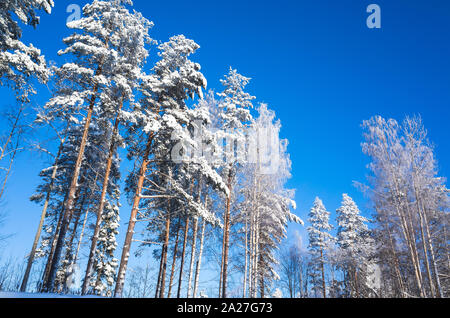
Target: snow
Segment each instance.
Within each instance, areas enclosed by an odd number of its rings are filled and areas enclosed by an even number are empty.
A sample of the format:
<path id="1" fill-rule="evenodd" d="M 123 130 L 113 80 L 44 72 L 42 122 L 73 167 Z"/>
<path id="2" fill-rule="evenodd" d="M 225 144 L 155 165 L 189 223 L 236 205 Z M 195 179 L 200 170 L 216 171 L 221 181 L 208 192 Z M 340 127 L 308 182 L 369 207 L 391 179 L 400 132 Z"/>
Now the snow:
<path id="1" fill-rule="evenodd" d="M 94 295 L 81 296 L 79 295 L 63 295 L 59 294 L 43 293 L 31 293 L 9 292 L 0 292 L 0 298 L 102 298 L 102 297 Z"/>

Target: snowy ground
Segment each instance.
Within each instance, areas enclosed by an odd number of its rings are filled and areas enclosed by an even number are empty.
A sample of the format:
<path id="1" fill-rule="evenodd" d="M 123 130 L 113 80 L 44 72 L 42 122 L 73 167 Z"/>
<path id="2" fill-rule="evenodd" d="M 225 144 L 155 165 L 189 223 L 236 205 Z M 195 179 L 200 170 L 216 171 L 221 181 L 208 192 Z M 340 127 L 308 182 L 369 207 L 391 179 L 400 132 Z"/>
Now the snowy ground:
<path id="1" fill-rule="evenodd" d="M 57 294 L 41 293 L 28 293 L 8 292 L 0 292 L 0 298 L 102 298 L 98 296 L 84 296 L 82 297 L 78 295 L 61 295 Z"/>

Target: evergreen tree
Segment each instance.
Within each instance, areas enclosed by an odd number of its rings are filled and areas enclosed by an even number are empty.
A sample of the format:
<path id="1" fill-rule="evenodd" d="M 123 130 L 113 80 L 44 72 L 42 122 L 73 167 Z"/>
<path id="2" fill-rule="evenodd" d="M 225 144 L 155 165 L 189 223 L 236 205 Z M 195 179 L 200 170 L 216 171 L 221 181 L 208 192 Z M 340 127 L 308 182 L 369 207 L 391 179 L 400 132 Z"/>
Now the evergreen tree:
<path id="1" fill-rule="evenodd" d="M 364 297 L 368 295 L 368 286 L 367 282 L 369 278 L 369 273 L 371 269 L 370 264 L 370 259 L 372 256 L 372 242 L 367 224 L 368 220 L 360 215 L 360 210 L 352 199 L 347 194 L 343 194 L 343 200 L 341 206 L 337 211 L 337 222 L 338 226 L 337 239 L 337 243 L 340 249 L 341 254 L 341 258 L 339 266 L 344 274 L 344 283 L 347 296 L 352 297 Z"/>
<path id="2" fill-rule="evenodd" d="M 135 223 L 139 208 L 145 203 L 140 201 L 143 197 L 149 200 L 159 200 L 151 193 L 143 193 L 143 188 L 148 188 L 152 191 L 163 191 L 161 199 L 167 198 L 166 190 L 176 191 L 178 197 L 190 205 L 201 209 L 200 205 L 196 205 L 191 195 L 182 188 L 172 177 L 174 172 L 168 159 L 171 147 L 175 144 L 189 138 L 183 129 L 183 125 L 187 123 L 187 108 L 186 101 L 189 97 L 193 98 L 197 95 L 202 98 L 202 87 L 206 87 L 206 80 L 200 70 L 200 65 L 189 60 L 189 56 L 195 52 L 199 47 L 194 41 L 187 39 L 182 35 L 171 37 L 169 41 L 160 45 L 159 60 L 153 69 L 153 74 L 149 75 L 144 81 L 142 89 L 144 96 L 142 103 L 141 115 L 137 118 L 136 123 L 131 129 L 132 134 L 138 134 L 142 133 L 147 136 L 145 144 L 136 143 L 130 148 L 129 158 L 136 158 L 141 161 L 139 175 L 133 174 L 128 178 L 128 191 L 135 193 L 132 211 L 119 269 L 118 280 L 115 290 L 115 295 L 120 296 L 123 290 L 124 280 Z M 150 162 L 151 157 L 155 159 L 151 162 L 156 165 L 155 174 L 150 178 L 157 178 L 159 182 L 148 182 L 147 170 L 151 169 Z M 163 185 L 170 180 L 170 189 Z M 166 238 L 165 250 L 167 251 L 167 240 Z"/>
<path id="3" fill-rule="evenodd" d="M 40 50 L 31 44 L 27 45 L 21 41 L 22 31 L 20 23 L 22 23 L 36 28 L 40 21 L 40 18 L 35 10 L 44 9 L 49 15 L 54 5 L 53 0 L 3 0 L 0 5 L 0 85 L 6 83 L 16 90 L 17 97 L 23 101 L 27 101 L 29 93 L 34 93 L 34 89 L 30 84 L 30 78 L 33 77 L 44 83 L 48 81 L 50 75 L 50 71 L 47 66 L 45 59 Z M 17 19 L 14 18 L 14 14 Z"/>
<path id="4" fill-rule="evenodd" d="M 323 298 L 327 297 L 326 291 L 327 292 L 325 276 L 325 268 L 327 260 L 326 249 L 333 243 L 334 239 L 329 232 L 332 228 L 329 222 L 330 213 L 326 209 L 322 201 L 317 196 L 310 211 L 308 220 L 311 226 L 307 228 L 309 237 L 309 246 L 308 246 L 311 256 L 311 260 L 309 277 L 317 297 L 318 293 L 322 294 Z"/>

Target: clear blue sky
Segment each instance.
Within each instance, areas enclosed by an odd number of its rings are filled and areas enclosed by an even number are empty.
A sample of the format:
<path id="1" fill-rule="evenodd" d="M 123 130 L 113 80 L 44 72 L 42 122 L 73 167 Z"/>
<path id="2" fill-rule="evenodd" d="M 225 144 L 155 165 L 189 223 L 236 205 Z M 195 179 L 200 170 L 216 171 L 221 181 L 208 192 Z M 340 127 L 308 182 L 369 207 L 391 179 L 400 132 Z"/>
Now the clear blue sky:
<path id="1" fill-rule="evenodd" d="M 391 0 L 387 1 L 375 0 L 289 0 L 249 0 L 207 1 L 191 0 L 155 1 L 135 0 L 135 8 L 156 24 L 151 33 L 154 39 L 165 41 L 172 35 L 183 34 L 195 40 L 202 47 L 193 59 L 201 64 L 210 88 L 220 88 L 219 80 L 231 66 L 252 79 L 248 89 L 261 102 L 267 102 L 282 121 L 282 137 L 289 139 L 293 176 L 288 185 L 297 189 L 297 214 L 305 220 L 315 196 L 320 196 L 329 210 L 334 211 L 339 206 L 342 192 L 349 193 L 366 212 L 367 203 L 363 197 L 352 185 L 352 180 L 365 181 L 367 159 L 361 152 L 361 121 L 375 114 L 400 120 L 406 115 L 420 113 L 429 132 L 430 139 L 434 142 L 442 176 L 450 176 L 449 122 L 450 111 L 450 2 L 446 0 Z M 42 208 L 27 201 L 39 182 L 38 171 L 46 165 L 41 158 L 22 154 L 16 165 L 8 187 L 6 207 L 9 214 L 5 230 L 15 234 L 2 254 L 22 257 L 29 251 Z M 56 52 L 63 47 L 61 39 L 71 32 L 65 27 L 66 7 L 71 3 L 85 4 L 87 1 L 57 0 L 53 15 L 42 14 L 42 22 L 37 30 L 26 29 L 24 38 L 42 49 L 47 58 L 62 63 Z M 368 29 L 366 25 L 366 7 L 373 2 L 381 6 L 382 29 Z M 35 103 L 44 103 L 49 95 L 47 88 L 41 86 Z M 6 104 L 11 99 L 7 90 L 0 89 L 0 99 Z M 129 219 L 129 207 L 122 207 L 122 224 Z M 288 233 L 293 238 L 295 230 L 304 231 L 301 227 L 293 226 Z M 119 246 L 124 242 L 121 235 Z"/>

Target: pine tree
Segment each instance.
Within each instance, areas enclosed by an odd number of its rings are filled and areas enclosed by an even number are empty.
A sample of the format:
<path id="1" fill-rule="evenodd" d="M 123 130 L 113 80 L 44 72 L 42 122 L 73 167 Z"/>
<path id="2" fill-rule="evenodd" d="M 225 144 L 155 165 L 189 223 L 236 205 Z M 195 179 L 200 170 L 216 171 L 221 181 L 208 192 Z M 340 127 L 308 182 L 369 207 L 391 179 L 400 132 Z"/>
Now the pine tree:
<path id="1" fill-rule="evenodd" d="M 323 298 L 326 298 L 326 290 L 327 292 L 325 277 L 326 251 L 329 245 L 333 242 L 333 238 L 329 232 L 332 228 L 329 222 L 330 213 L 326 209 L 322 201 L 317 196 L 310 211 L 308 220 L 311 226 L 307 228 L 309 237 L 309 247 L 311 258 L 310 279 L 316 294 L 320 292 L 323 296 Z"/>
<path id="2" fill-rule="evenodd" d="M 338 226 L 337 237 L 337 243 L 341 252 L 341 261 L 339 265 L 344 274 L 344 282 L 348 296 L 360 298 L 368 296 L 367 284 L 370 268 L 370 259 L 372 256 L 372 250 L 373 244 L 367 224 L 368 220 L 360 215 L 360 210 L 352 199 L 347 194 L 343 194 L 343 200 L 341 206 L 337 211 L 337 222 Z"/>
<path id="3" fill-rule="evenodd" d="M 223 219 L 224 224 L 221 268 L 219 288 L 219 295 L 226 299 L 228 265 L 231 219 L 232 193 L 233 182 L 237 171 L 236 170 L 240 162 L 243 158 L 242 147 L 245 143 L 245 136 L 242 129 L 250 125 L 252 117 L 250 111 L 253 106 L 251 101 L 256 98 L 243 90 L 251 79 L 241 75 L 235 70 L 230 68 L 229 72 L 221 82 L 225 89 L 217 95 L 222 98 L 219 104 L 219 117 L 221 130 L 223 131 L 223 136 L 226 141 L 226 150 L 223 152 L 226 159 L 222 169 L 222 175 L 228 186 L 228 195 L 226 199 L 226 206 Z"/>
<path id="4" fill-rule="evenodd" d="M 117 110 L 120 106 L 120 101 L 112 100 L 109 94 L 103 94 L 113 87 L 126 88 L 127 83 L 123 81 L 122 72 L 128 74 L 127 63 L 123 64 L 126 54 L 120 48 L 127 39 L 129 34 L 123 31 L 126 26 L 128 11 L 123 5 L 130 1 L 112 0 L 110 1 L 96 1 L 83 7 L 83 18 L 69 23 L 69 27 L 80 31 L 63 40 L 68 47 L 58 53 L 59 55 L 72 54 L 75 62 L 65 64 L 55 70 L 57 78 L 57 88 L 54 96 L 46 105 L 46 110 L 55 117 L 64 118 L 67 113 L 74 117 L 81 113 L 85 115 L 83 131 L 77 158 L 74 168 L 71 183 L 65 204 L 65 208 L 48 279 L 45 285 L 49 290 L 53 287 L 64 241 L 74 206 L 75 195 L 77 190 L 81 167 L 89 134 L 89 130 L 93 116 L 96 107 L 102 107 L 98 114 L 117 114 Z"/>
<path id="5" fill-rule="evenodd" d="M 33 76 L 43 83 L 47 82 L 50 76 L 50 71 L 47 66 L 45 59 L 40 50 L 31 44 L 27 45 L 21 41 L 22 31 L 20 23 L 36 28 L 40 21 L 40 18 L 35 10 L 44 9 L 49 15 L 54 5 L 53 0 L 4 0 L 0 5 L 0 84 L 8 83 L 16 92 L 17 96 L 22 102 L 27 101 L 30 93 L 34 93 L 34 90 L 29 81 Z M 17 20 L 14 20 L 14 14 Z"/>
<path id="6" fill-rule="evenodd" d="M 111 105 L 102 105 L 102 109 L 106 110 L 104 118 L 112 118 L 114 124 L 109 141 L 108 155 L 103 179 L 102 190 L 97 215 L 97 219 L 92 238 L 90 252 L 82 288 L 82 294 L 86 294 L 88 287 L 90 283 L 92 268 L 95 262 L 97 241 L 99 237 L 102 226 L 103 211 L 105 207 L 108 184 L 113 160 L 116 155 L 117 149 L 123 143 L 123 139 L 120 133 L 120 126 L 127 121 L 134 121 L 133 115 L 133 111 L 136 107 L 136 98 L 137 90 L 144 76 L 142 71 L 143 65 L 148 55 L 146 44 L 153 42 L 148 35 L 149 28 L 153 27 L 153 23 L 144 18 L 140 13 L 135 12 L 131 13 L 124 8 L 117 13 L 120 17 L 122 23 L 118 32 L 121 36 L 120 43 L 118 47 L 118 51 L 121 56 L 120 61 L 116 66 L 118 68 L 113 72 L 115 79 L 113 80 L 119 84 L 103 91 L 103 103 L 113 104 Z M 112 108 L 115 113 L 109 113 Z M 119 105 L 115 104 L 118 99 Z M 105 214 L 110 216 L 111 212 Z M 109 207 L 110 212 L 113 208 Z M 97 260 L 97 268 L 99 263 Z"/>
<path id="7" fill-rule="evenodd" d="M 134 133 L 142 132 L 148 137 L 145 145 L 136 144 L 132 146 L 129 157 L 136 157 L 141 160 L 141 166 L 138 176 L 134 175 L 129 178 L 131 184 L 128 188 L 135 193 L 132 211 L 119 269 L 115 292 L 116 297 L 122 295 L 126 268 L 137 215 L 140 207 L 144 188 L 152 188 L 153 184 L 144 184 L 149 166 L 150 155 L 154 155 L 156 164 L 161 163 L 158 159 L 165 155 L 170 154 L 169 147 L 179 140 L 171 139 L 173 132 L 181 133 L 184 139 L 189 137 L 183 133 L 182 124 L 186 122 L 186 101 L 189 97 L 194 98 L 195 94 L 202 97 L 202 87 L 206 87 L 206 80 L 200 70 L 200 65 L 189 60 L 189 56 L 195 52 L 199 47 L 194 41 L 187 39 L 182 35 L 171 37 L 169 41 L 159 46 L 161 59 L 157 63 L 153 69 L 153 74 L 149 75 L 144 82 L 142 88 L 144 96 L 142 114 L 132 129 Z M 190 195 L 175 182 L 171 184 L 177 192 L 194 205 Z M 169 170 L 158 166 L 160 174 L 156 176 L 166 182 L 168 178 L 160 178 L 164 175 L 168 176 Z M 147 194 L 147 199 L 152 199 L 152 194 Z M 167 243 L 163 247 L 167 252 Z M 167 156 L 162 163 L 167 160 Z"/>

